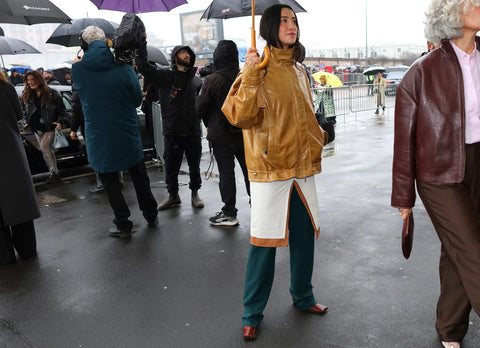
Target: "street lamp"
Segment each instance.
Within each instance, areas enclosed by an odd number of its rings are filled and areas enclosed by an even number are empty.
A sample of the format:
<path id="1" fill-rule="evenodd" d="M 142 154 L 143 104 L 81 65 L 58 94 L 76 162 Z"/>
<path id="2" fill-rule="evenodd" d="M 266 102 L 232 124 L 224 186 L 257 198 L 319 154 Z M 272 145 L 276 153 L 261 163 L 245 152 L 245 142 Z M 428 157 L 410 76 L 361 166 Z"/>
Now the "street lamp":
<path id="1" fill-rule="evenodd" d="M 368 12 L 367 13 L 368 5 L 368 0 L 365 0 L 365 66 L 368 66 L 368 27 L 368 20 L 367 16 Z"/>

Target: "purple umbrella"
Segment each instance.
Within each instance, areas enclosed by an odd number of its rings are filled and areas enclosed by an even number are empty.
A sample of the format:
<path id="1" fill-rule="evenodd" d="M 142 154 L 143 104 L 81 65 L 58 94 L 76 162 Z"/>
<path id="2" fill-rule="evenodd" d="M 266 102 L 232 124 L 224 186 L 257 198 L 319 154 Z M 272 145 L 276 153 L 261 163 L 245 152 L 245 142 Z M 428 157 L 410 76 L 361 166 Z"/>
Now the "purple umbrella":
<path id="1" fill-rule="evenodd" d="M 90 0 L 97 8 L 101 9 L 105 9 L 123 12 L 132 13 L 141 13 L 161 11 L 169 11 L 176 7 L 188 3 L 184 0 L 125 0 L 121 1 L 117 0 Z"/>

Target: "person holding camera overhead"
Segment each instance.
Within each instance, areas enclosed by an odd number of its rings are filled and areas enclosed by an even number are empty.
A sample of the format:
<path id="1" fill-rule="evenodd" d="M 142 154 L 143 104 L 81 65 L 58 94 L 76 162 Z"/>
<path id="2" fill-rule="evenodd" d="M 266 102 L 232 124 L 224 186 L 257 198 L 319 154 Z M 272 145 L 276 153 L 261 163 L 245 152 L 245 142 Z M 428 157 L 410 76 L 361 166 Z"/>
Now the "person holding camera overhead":
<path id="1" fill-rule="evenodd" d="M 72 65 L 72 78 L 78 92 L 83 109 L 85 125 L 85 137 L 88 159 L 93 169 L 99 173 L 115 216 L 114 222 L 115 227 L 109 230 L 110 236 L 118 238 L 131 238 L 133 226 L 132 222 L 129 218 L 130 212 L 121 190 L 121 184 L 118 171 L 128 170 L 131 179 L 134 186 L 138 203 L 149 227 L 154 227 L 158 224 L 156 207 L 157 203 L 151 191 L 149 178 L 145 167 L 140 127 L 136 109 L 140 105 L 143 98 L 141 88 L 134 70 L 131 65 L 115 61 L 114 56 L 107 45 L 105 34 L 102 29 L 95 26 L 89 26 L 82 32 L 82 48 L 85 52 L 81 60 Z"/>
<path id="2" fill-rule="evenodd" d="M 190 180 L 189 187 L 191 191 L 191 203 L 196 208 L 203 208 L 204 204 L 198 194 L 201 184 L 200 166 L 201 152 L 201 136 L 200 119 L 197 114 L 195 103 L 202 84 L 201 80 L 196 74 L 196 70 L 194 66 L 196 56 L 189 46 L 175 46 L 171 53 L 171 68 L 158 68 L 147 62 L 146 38 L 145 34 L 141 47 L 137 49 L 135 59 L 139 72 L 159 87 L 160 101 L 162 113 L 164 142 L 164 152 L 163 156 L 165 167 L 167 189 L 169 194 L 168 198 L 158 206 L 158 210 L 164 210 L 180 205 L 178 177 L 183 157 L 185 153 L 189 169 Z"/>

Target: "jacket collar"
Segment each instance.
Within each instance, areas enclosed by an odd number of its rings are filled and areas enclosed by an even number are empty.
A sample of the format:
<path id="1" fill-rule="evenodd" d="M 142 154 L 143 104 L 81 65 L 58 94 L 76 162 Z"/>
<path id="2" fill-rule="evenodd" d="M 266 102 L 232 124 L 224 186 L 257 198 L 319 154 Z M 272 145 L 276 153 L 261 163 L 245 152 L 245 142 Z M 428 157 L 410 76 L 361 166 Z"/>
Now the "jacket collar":
<path id="1" fill-rule="evenodd" d="M 439 48 L 442 53 L 449 59 L 457 59 L 457 57 L 453 47 L 452 46 L 449 39 L 445 39 L 441 41 L 441 47 Z M 475 37 L 476 45 L 476 49 L 480 51 L 480 37 Z"/>
<path id="2" fill-rule="evenodd" d="M 277 66 L 290 66 L 294 65 L 293 54 L 294 56 L 294 48 L 286 49 L 279 49 L 275 47 L 270 47 L 271 55 L 269 65 L 271 64 Z"/>

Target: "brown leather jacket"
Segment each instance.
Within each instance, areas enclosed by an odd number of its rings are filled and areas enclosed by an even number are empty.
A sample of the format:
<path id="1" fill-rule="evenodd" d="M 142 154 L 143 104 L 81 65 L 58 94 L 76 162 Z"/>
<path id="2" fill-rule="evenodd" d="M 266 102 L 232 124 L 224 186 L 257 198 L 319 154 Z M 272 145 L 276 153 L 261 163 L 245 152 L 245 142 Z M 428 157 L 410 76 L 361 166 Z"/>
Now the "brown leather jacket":
<path id="1" fill-rule="evenodd" d="M 243 129 L 246 162 L 250 181 L 265 182 L 307 177 L 321 172 L 321 158 L 323 146 L 326 140 L 326 135 L 317 123 L 314 113 L 308 78 L 305 71 L 301 65 L 295 66 L 293 59 L 293 49 L 280 49 L 272 48 L 270 60 L 266 70 L 245 65 L 232 87 L 221 109 L 231 124 Z"/>
<path id="2" fill-rule="evenodd" d="M 395 111 L 395 130 L 392 190 L 391 205 L 398 208 L 412 208 L 415 203 L 415 180 L 430 183 L 461 183 L 464 177 L 465 153 L 465 108 L 463 78 L 461 68 L 454 50 L 449 40 L 443 40 L 441 47 L 418 59 L 405 75 L 397 89 Z M 478 50 L 480 47 L 480 38 L 476 37 Z"/>

